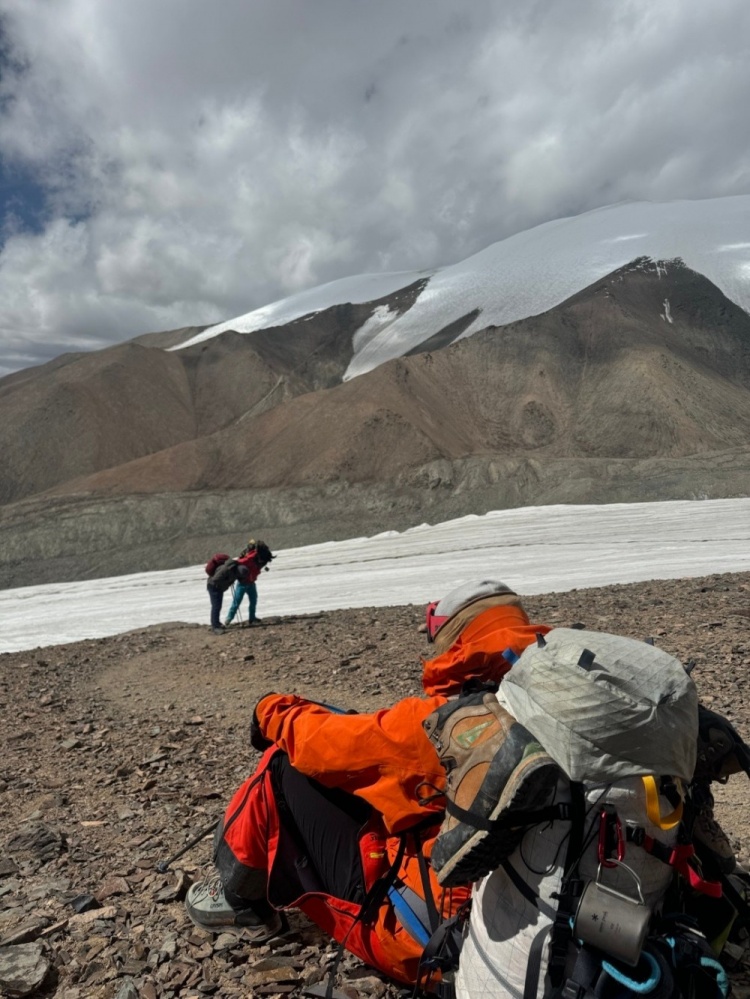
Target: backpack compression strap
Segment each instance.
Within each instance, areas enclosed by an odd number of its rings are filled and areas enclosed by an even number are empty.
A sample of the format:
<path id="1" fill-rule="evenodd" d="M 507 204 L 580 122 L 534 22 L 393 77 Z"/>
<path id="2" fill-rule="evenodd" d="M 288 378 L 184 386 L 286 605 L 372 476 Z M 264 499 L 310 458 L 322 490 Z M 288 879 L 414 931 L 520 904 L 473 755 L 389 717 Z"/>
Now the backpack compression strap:
<path id="1" fill-rule="evenodd" d="M 626 830 L 626 840 L 640 847 L 660 861 L 673 867 L 688 883 L 694 890 L 713 898 L 719 898 L 722 894 L 722 885 L 720 881 L 705 880 L 691 862 L 696 853 L 693 843 L 683 844 L 678 843 L 673 847 L 666 846 L 647 834 L 642 827 L 634 827 L 628 826 Z"/>
<path id="2" fill-rule="evenodd" d="M 581 886 L 573 877 L 583 851 L 583 844 L 586 803 L 583 784 L 579 782 L 570 782 L 571 800 L 571 827 L 566 855 L 564 881 L 556 917 L 552 929 L 548 970 L 552 984 L 560 984 L 563 976 L 567 959 L 569 945 L 572 939 L 571 921 L 577 906 Z"/>
<path id="3" fill-rule="evenodd" d="M 514 810 L 491 820 L 474 812 L 462 808 L 449 799 L 446 799 L 446 811 L 462 822 L 475 828 L 490 832 L 502 829 L 529 826 L 560 819 L 566 820 L 572 818 L 572 803 L 562 802 L 535 810 Z"/>
<path id="4" fill-rule="evenodd" d="M 556 988 L 562 984 L 572 936 L 571 923 L 583 884 L 573 877 L 583 850 L 583 845 L 586 804 L 583 783 L 570 781 L 571 802 L 568 807 L 571 824 L 565 861 L 563 882 L 559 896 L 557 910 L 550 934 L 550 953 L 548 965 L 548 973 L 551 985 Z M 528 963 L 523 999 L 536 999 L 541 966 L 541 952 L 546 934 L 538 934 Z"/>

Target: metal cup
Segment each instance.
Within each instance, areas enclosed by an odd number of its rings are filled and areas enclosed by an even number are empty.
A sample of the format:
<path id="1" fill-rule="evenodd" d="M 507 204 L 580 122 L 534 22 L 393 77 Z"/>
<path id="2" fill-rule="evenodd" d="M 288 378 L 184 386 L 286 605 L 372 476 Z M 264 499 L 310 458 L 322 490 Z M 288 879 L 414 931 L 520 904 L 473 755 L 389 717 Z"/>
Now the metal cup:
<path id="1" fill-rule="evenodd" d="M 638 878 L 632 870 L 622 863 L 617 863 L 632 874 L 637 887 L 638 895 L 636 899 L 603 885 L 599 880 L 600 868 L 596 880 L 588 883 L 581 896 L 574 922 L 574 935 L 583 942 L 630 966 L 637 966 L 648 930 L 652 911 L 645 903 Z"/>

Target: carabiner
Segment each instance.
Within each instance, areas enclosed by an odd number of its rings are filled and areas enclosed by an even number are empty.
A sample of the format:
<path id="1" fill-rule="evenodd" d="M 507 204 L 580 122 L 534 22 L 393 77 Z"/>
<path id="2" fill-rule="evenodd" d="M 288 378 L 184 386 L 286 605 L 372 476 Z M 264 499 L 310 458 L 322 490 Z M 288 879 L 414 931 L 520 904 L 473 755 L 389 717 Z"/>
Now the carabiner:
<path id="1" fill-rule="evenodd" d="M 615 867 L 624 860 L 626 845 L 621 822 L 616 812 L 605 806 L 600 813 L 600 821 L 598 843 L 598 863 L 605 868 L 611 868 Z M 614 831 L 614 845 L 616 849 L 616 861 L 608 859 L 609 848 L 612 843 L 612 831 Z"/>

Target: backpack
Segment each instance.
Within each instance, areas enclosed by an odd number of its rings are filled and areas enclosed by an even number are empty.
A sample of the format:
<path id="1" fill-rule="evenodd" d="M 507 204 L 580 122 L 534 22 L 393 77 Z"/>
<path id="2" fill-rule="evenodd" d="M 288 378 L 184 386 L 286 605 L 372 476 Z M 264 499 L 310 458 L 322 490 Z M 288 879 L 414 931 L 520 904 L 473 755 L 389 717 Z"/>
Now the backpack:
<path id="1" fill-rule="evenodd" d="M 459 995 L 471 999 L 487 996 L 487 983 L 493 982 L 492 999 L 624 999 L 641 995 L 653 999 L 719 999 L 726 994 L 727 977 L 709 940 L 708 925 L 723 904 L 718 883 L 702 882 L 691 845 L 682 843 L 682 826 L 669 819 L 672 806 L 664 790 L 657 788 L 659 814 L 649 817 L 648 790 L 642 778 L 629 778 L 606 785 L 571 782 L 562 774 L 556 798 L 559 817 L 528 828 L 516 849 L 474 889 L 470 928 L 462 950 L 458 977 Z M 721 914 L 721 930 L 713 936 L 726 932 L 736 918 L 734 910 Z M 695 874 L 690 885 L 688 869 Z"/>
<path id="2" fill-rule="evenodd" d="M 694 685 L 679 661 L 651 645 L 612 635 L 573 629 L 554 629 L 518 657 L 505 652 L 516 661 L 502 682 L 497 699 L 537 738 L 562 769 L 554 805 L 535 821 L 531 815 L 521 842 L 475 889 L 469 931 L 463 947 L 456 985 L 462 999 L 490 996 L 520 999 L 623 999 L 637 995 L 655 999 L 717 999 L 728 994 L 729 980 L 717 956 L 734 927 L 745 932 L 750 916 L 743 887 L 718 874 L 707 880 L 692 838 L 691 791 L 696 765 L 710 755 L 702 750 L 710 738 L 726 758 L 713 760 L 713 773 L 738 772 L 748 761 L 745 745 L 735 731 L 700 710 Z"/>
<path id="3" fill-rule="evenodd" d="M 230 557 L 229 555 L 222 553 L 215 553 L 208 561 L 205 566 L 205 572 L 209 577 L 213 576 L 219 566 L 226 562 Z"/>
<path id="4" fill-rule="evenodd" d="M 399 833 L 399 845 L 394 857 L 388 856 L 385 829 L 380 823 L 370 823 L 360 842 L 365 893 L 360 909 L 354 921 L 367 923 L 387 899 L 399 928 L 411 937 L 422 949 L 414 997 L 428 994 L 433 999 L 455 999 L 454 974 L 458 966 L 465 928 L 470 909 L 469 901 L 454 915 L 449 917 L 442 915 L 435 901 L 429 875 L 429 860 L 422 849 L 422 834 L 431 830 L 442 819 L 442 813 L 436 812 Z M 417 857 L 422 885 L 422 896 L 400 880 L 398 874 L 410 839 Z M 336 957 L 328 973 L 326 996 L 333 993 L 333 985 L 345 948 L 345 940 L 339 945 Z M 356 713 L 328 704 L 321 705 L 335 714 Z"/>

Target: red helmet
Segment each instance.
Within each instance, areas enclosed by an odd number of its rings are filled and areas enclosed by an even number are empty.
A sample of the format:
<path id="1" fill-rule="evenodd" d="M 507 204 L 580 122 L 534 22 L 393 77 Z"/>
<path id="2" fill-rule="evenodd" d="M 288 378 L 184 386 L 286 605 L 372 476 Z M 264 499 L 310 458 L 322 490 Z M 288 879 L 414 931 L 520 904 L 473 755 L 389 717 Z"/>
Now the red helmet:
<path id="1" fill-rule="evenodd" d="M 435 601 L 428 604 L 426 610 L 426 625 L 428 642 L 432 643 L 439 629 L 445 624 L 448 619 L 448 615 L 437 615 L 435 612 L 440 601 Z"/>

